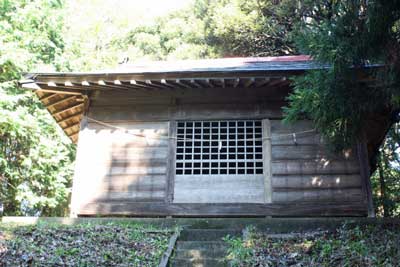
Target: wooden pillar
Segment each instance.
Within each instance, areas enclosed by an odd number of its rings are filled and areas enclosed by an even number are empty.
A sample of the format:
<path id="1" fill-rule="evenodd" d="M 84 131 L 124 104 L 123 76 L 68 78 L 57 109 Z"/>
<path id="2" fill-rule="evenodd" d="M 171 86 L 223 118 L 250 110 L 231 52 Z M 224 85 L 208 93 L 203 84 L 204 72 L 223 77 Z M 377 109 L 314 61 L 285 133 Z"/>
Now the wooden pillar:
<path id="1" fill-rule="evenodd" d="M 72 218 L 76 218 L 78 217 L 79 207 L 80 204 L 78 200 L 79 198 L 78 194 L 81 192 L 81 189 L 77 188 L 77 180 L 82 178 L 80 175 L 80 168 L 84 168 L 84 166 L 80 166 L 84 163 L 84 159 L 82 154 L 83 152 L 82 146 L 84 141 L 82 137 L 84 129 L 87 127 L 87 123 L 88 123 L 86 115 L 82 115 L 78 139 L 76 156 L 75 161 L 74 175 L 73 175 L 71 199 L 70 213 L 70 217 Z"/>
<path id="2" fill-rule="evenodd" d="M 272 182 L 271 159 L 272 161 L 271 154 L 272 151 L 271 146 L 271 124 L 269 119 L 264 119 L 262 122 L 262 133 L 263 142 L 262 140 L 263 152 L 263 164 L 264 186 L 264 202 L 267 203 L 271 203 L 272 201 Z"/>
<path id="3" fill-rule="evenodd" d="M 167 175 L 166 180 L 167 178 L 166 197 L 166 201 L 167 203 L 171 203 L 173 202 L 174 190 L 175 172 L 176 158 L 176 131 L 177 125 L 176 121 L 170 121 L 169 123 L 168 138 L 169 136 L 168 145 L 168 149 L 167 170 Z"/>
<path id="4" fill-rule="evenodd" d="M 357 144 L 357 151 L 360 169 L 360 173 L 362 181 L 362 187 L 364 195 L 364 201 L 365 201 L 367 205 L 368 217 L 375 217 L 375 213 L 373 203 L 372 195 L 372 191 L 370 177 L 370 170 L 368 153 L 366 139 L 364 134 L 361 139 Z"/>

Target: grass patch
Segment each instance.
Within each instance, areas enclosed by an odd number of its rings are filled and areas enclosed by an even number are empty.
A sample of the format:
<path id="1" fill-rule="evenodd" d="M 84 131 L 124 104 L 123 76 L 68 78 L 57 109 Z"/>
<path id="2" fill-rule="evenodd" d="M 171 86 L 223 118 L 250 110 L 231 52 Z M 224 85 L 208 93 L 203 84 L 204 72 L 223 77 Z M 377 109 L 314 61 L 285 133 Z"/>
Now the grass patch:
<path id="1" fill-rule="evenodd" d="M 168 246 L 168 242 L 172 233 L 170 229 L 162 229 L 135 223 L 118 223 L 93 224 L 87 223 L 72 225 L 41 223 L 33 225 L 0 224 L 0 266 L 107 266 L 157 266 L 162 254 Z"/>
<path id="2" fill-rule="evenodd" d="M 227 260 L 228 260 L 232 266 L 337 266 L 343 267 L 363 266 L 400 266 L 400 229 L 399 225 L 388 225 L 376 225 L 356 226 L 344 225 L 333 231 L 321 231 L 304 233 L 297 235 L 287 235 L 280 238 L 269 236 L 252 228 L 248 230 L 244 238 L 225 238 L 229 245 Z"/>

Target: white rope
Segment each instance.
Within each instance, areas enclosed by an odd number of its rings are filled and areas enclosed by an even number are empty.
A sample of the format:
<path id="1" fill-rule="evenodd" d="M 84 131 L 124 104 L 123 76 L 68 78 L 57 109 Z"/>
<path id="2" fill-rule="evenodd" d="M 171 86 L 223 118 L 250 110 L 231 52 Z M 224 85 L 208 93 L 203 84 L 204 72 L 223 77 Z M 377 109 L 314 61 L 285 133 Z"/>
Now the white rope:
<path id="1" fill-rule="evenodd" d="M 191 139 L 175 137 L 165 136 L 160 135 L 152 136 L 141 134 L 129 133 L 129 129 L 117 126 L 104 122 L 89 117 L 85 117 L 89 120 L 96 123 L 107 127 L 112 128 L 123 131 L 127 134 L 129 134 L 135 136 L 144 138 L 157 139 L 175 139 L 179 141 L 211 141 L 220 142 L 221 140 L 199 139 Z M 296 136 L 302 134 L 314 132 L 317 130 L 313 129 L 309 129 L 311 130 L 307 130 L 298 132 L 294 132 L 286 134 L 274 134 L 274 138 L 285 137 L 293 137 L 294 142 L 296 143 L 297 141 Z M 270 137 L 264 137 L 262 138 L 241 139 L 238 141 L 258 141 L 269 140 L 272 138 Z"/>

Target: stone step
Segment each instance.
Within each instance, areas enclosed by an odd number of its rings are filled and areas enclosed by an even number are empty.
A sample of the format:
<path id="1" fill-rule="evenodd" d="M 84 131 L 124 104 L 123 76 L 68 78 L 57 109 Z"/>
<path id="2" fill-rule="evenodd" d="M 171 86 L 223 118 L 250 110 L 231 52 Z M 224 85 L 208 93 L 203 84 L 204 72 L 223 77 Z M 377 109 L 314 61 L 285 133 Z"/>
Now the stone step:
<path id="1" fill-rule="evenodd" d="M 223 238 L 229 235 L 230 236 L 239 236 L 242 234 L 241 230 L 229 229 L 189 229 L 187 230 L 183 230 L 180 235 L 179 240 L 182 241 L 222 241 Z"/>
<path id="2" fill-rule="evenodd" d="M 226 255 L 226 250 L 225 248 L 221 248 L 207 249 L 202 248 L 200 249 L 177 249 L 175 252 L 175 258 L 195 259 L 206 258 L 224 258 Z"/>
<path id="3" fill-rule="evenodd" d="M 178 250 L 182 250 L 187 249 L 185 250 L 194 249 L 226 249 L 228 248 L 228 244 L 222 241 L 178 241 L 176 245 L 176 249 Z"/>
<path id="4" fill-rule="evenodd" d="M 190 260 L 192 259 L 178 259 L 176 258 L 171 261 L 171 265 L 169 266 L 176 267 L 225 267 L 229 264 L 222 259 L 214 259 L 208 258 L 196 259 Z"/>

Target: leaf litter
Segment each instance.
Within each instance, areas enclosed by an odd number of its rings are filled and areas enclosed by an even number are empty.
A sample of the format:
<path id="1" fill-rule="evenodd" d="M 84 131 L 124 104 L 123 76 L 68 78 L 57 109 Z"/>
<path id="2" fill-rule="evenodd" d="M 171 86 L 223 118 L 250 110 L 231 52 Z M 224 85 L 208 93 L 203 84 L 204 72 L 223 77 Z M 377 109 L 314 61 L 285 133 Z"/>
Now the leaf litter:
<path id="1" fill-rule="evenodd" d="M 135 224 L 117 224 L 110 223 L 102 225 L 89 224 L 67 225 L 41 224 L 30 226 L 24 226 L 0 224 L 0 266 L 77 266 L 81 267 L 104 266 L 116 266 L 120 267 L 135 266 L 157 266 L 162 254 L 167 247 L 171 231 L 167 229 L 156 229 Z"/>

